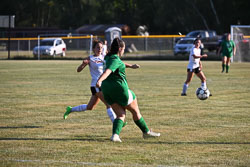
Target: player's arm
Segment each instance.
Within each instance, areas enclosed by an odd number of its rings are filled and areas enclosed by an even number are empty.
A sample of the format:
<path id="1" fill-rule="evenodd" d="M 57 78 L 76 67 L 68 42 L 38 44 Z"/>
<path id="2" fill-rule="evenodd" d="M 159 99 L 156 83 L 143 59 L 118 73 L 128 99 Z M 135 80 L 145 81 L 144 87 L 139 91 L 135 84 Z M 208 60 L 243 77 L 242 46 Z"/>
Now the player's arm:
<path id="1" fill-rule="evenodd" d="M 106 79 L 112 72 L 112 70 L 108 69 L 106 69 L 103 73 L 98 80 L 96 84 L 97 87 L 101 87 L 102 81 Z"/>
<path id="2" fill-rule="evenodd" d="M 196 58 L 200 58 L 207 57 L 207 54 L 200 55 L 200 56 L 193 54 L 193 56 L 196 60 Z"/>
<path id="3" fill-rule="evenodd" d="M 89 57 L 85 59 L 81 62 L 83 63 L 79 65 L 77 69 L 77 72 L 81 72 L 86 66 L 87 65 L 88 65 L 90 60 Z"/>
<path id="4" fill-rule="evenodd" d="M 132 64 L 124 63 L 126 67 L 126 68 L 130 68 L 135 69 L 140 68 L 140 65 L 136 64 L 130 65 Z"/>

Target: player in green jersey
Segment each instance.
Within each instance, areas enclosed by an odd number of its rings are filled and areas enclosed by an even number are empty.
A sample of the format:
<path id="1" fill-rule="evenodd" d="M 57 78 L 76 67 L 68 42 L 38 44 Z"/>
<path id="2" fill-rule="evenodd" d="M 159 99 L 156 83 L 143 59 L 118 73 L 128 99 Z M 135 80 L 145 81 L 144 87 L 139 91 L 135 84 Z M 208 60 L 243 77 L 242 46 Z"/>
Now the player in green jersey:
<path id="1" fill-rule="evenodd" d="M 218 53 L 221 53 L 222 55 L 222 72 L 224 72 L 225 67 L 226 69 L 226 73 L 228 73 L 230 65 L 231 57 L 234 56 L 235 56 L 236 51 L 236 47 L 234 42 L 233 41 L 232 39 L 231 41 L 231 36 L 229 32 L 226 36 L 226 39 L 222 41 L 221 46 L 219 48 Z"/>
<path id="2" fill-rule="evenodd" d="M 129 66 L 123 63 L 119 57 L 123 55 L 125 47 L 125 43 L 119 38 L 115 38 L 112 43 L 110 52 L 106 55 L 105 60 L 105 70 L 98 80 L 96 86 L 101 88 L 103 92 L 104 98 L 108 104 L 110 104 L 117 116 L 113 123 L 113 129 L 112 134 L 111 141 L 117 142 L 121 142 L 119 135 L 122 129 L 122 126 L 125 119 L 126 114 L 126 110 L 128 110 L 132 113 L 133 119 L 136 125 L 140 128 L 143 133 L 143 138 L 152 137 L 159 137 L 161 133 L 156 133 L 151 131 L 148 127 L 140 112 L 137 101 L 136 97 L 133 91 L 130 90 L 127 83 L 125 71 L 126 66 L 129 67 Z"/>

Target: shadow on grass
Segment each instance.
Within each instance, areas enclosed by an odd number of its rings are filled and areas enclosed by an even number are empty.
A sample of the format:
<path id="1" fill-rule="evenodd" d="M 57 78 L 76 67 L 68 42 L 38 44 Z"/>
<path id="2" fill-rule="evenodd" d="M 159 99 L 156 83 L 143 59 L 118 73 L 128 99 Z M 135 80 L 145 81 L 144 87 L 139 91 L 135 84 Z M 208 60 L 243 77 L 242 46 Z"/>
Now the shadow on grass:
<path id="1" fill-rule="evenodd" d="M 0 141 L 16 141 L 14 140 L 19 141 L 86 141 L 90 142 L 88 141 L 98 142 L 102 142 L 111 141 L 107 138 L 95 138 L 91 137 L 93 138 L 0 138 Z"/>
<path id="2" fill-rule="evenodd" d="M 42 128 L 42 126 L 7 126 L 1 127 L 0 125 L 0 129 L 13 129 L 26 128 Z"/>
<path id="3" fill-rule="evenodd" d="M 0 141 L 30 141 L 40 141 L 38 140 L 45 141 L 87 141 L 100 142 L 104 142 L 111 141 L 105 136 L 92 137 L 94 136 L 90 137 L 76 138 L 0 138 Z M 182 141 L 178 142 L 160 141 L 156 141 L 152 142 L 150 141 L 146 141 L 147 144 L 158 144 L 177 145 L 250 145 L 250 142 L 216 142 L 210 141 L 212 142 L 202 141 L 193 141 L 188 142 Z M 145 140 L 142 140 L 142 142 L 145 142 Z"/>

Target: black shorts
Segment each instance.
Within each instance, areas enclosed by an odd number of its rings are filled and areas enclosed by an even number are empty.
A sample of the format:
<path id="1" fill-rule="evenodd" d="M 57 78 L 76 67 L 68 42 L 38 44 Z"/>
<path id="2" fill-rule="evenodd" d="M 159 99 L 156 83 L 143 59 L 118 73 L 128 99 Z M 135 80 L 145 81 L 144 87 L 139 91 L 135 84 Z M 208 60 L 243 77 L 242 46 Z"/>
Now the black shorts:
<path id="1" fill-rule="evenodd" d="M 94 87 L 90 87 L 92 94 L 93 95 L 95 95 L 97 92 L 101 92 L 101 88 Z"/>
<path id="2" fill-rule="evenodd" d="M 194 72 L 196 74 L 200 73 L 201 71 L 200 67 L 196 67 L 198 68 L 191 69 L 187 69 L 187 72 Z"/>

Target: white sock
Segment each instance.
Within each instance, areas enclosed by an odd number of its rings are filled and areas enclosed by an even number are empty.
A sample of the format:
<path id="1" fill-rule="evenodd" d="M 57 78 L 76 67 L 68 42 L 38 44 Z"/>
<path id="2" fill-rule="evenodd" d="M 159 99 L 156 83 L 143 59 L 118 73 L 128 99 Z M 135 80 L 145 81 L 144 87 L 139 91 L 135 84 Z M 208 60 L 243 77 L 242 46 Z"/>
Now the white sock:
<path id="1" fill-rule="evenodd" d="M 109 117 L 112 122 L 113 123 L 116 117 L 116 115 L 111 107 L 107 109 L 107 113 Z"/>
<path id="2" fill-rule="evenodd" d="M 83 104 L 75 107 L 72 107 L 71 112 L 79 112 L 87 110 L 87 104 Z"/>
<path id="3" fill-rule="evenodd" d="M 201 88 L 204 90 L 206 90 L 207 89 L 206 82 L 202 82 L 201 84 Z"/>
<path id="4" fill-rule="evenodd" d="M 186 92 L 188 88 L 188 84 L 184 83 L 182 93 L 186 94 Z"/>

